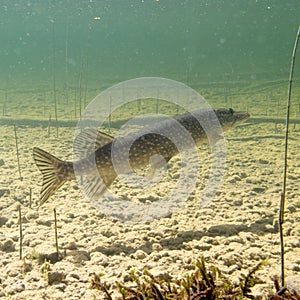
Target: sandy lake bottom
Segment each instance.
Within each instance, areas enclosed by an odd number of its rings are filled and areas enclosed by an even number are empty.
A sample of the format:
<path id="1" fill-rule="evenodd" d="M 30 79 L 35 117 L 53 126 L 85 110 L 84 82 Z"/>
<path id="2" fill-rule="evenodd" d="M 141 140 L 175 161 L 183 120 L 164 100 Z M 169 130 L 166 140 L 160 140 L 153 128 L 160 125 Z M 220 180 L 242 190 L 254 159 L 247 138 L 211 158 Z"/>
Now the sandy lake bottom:
<path id="1" fill-rule="evenodd" d="M 76 181 L 65 184 L 47 203 L 37 210 L 42 177 L 32 158 L 32 146 L 38 146 L 63 159 L 71 159 L 74 130 L 72 126 L 60 127 L 58 139 L 54 127 L 49 131 L 47 126 L 48 110 L 42 100 L 35 100 L 34 92 L 27 94 L 15 93 L 24 99 L 23 108 L 12 103 L 6 106 L 8 116 L 1 117 L 0 136 L 0 256 L 0 297 L 11 299 L 91 299 L 104 297 L 101 292 L 89 289 L 92 273 L 103 274 L 102 279 L 109 283 L 128 281 L 128 273 L 133 269 L 140 273 L 145 267 L 155 276 L 166 279 L 170 276 L 179 278 L 194 270 L 194 262 L 203 255 L 208 265 L 217 265 L 223 273 L 237 280 L 244 273 L 266 258 L 269 263 L 257 273 L 261 281 L 254 289 L 257 294 L 270 289 L 273 285 L 272 277 L 280 274 L 280 251 L 278 227 L 278 215 L 283 176 L 284 124 L 279 124 L 275 127 L 273 119 L 277 102 L 272 106 L 271 100 L 277 95 L 271 88 L 256 95 L 257 103 L 248 94 L 239 102 L 232 101 L 232 107 L 237 110 L 248 108 L 253 118 L 241 126 L 225 133 L 227 150 L 226 171 L 220 190 L 204 208 L 199 203 L 206 176 L 199 177 L 195 189 L 181 207 L 170 216 L 144 223 L 128 223 L 106 216 L 83 197 Z M 300 276 L 300 196 L 300 170 L 299 153 L 300 127 L 291 125 L 289 145 L 289 161 L 284 231 L 285 235 L 286 282 L 296 289 Z M 167 194 L 171 182 L 161 182 L 149 193 L 124 189 L 120 183 L 115 183 L 112 188 L 129 198 L 147 200 Z M 53 208 L 57 211 L 57 223 L 59 249 L 67 255 L 62 260 L 46 266 L 37 259 L 55 253 L 54 223 Z M 199 151 L 202 172 L 206 175 L 209 164 L 209 151 L 206 144 Z M 20 240 L 18 218 L 20 204 L 22 211 L 23 239 L 23 260 L 19 259 Z M 178 158 L 174 158 L 169 162 L 168 173 L 170 178 L 176 179 Z M 19 177 L 15 141 L 14 122 L 17 129 L 22 182 Z M 62 276 L 53 284 L 49 284 L 45 277 L 48 270 Z M 262 116 L 256 111 L 258 103 L 264 103 Z M 32 194 L 32 208 L 29 208 L 30 190 Z M 42 124 L 38 122 L 40 115 L 44 115 Z M 64 107 L 61 119 L 67 114 Z M 220 106 L 227 107 L 227 101 Z M 32 114 L 24 113 L 28 109 Z M 11 112 L 18 112 L 17 117 Z"/>

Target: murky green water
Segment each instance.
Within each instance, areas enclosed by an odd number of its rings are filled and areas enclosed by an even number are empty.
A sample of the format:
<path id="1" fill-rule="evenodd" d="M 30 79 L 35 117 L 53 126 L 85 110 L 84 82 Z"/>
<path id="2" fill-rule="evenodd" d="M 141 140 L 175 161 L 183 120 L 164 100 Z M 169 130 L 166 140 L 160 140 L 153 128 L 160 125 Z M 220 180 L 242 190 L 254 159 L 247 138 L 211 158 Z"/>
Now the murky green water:
<path id="1" fill-rule="evenodd" d="M 0 5 L 0 32 L 1 90 L 14 85 L 28 85 L 33 87 L 40 85 L 52 87 L 54 68 L 57 88 L 62 89 L 65 85 L 78 86 L 80 81 L 88 87 L 92 85 L 105 86 L 124 80 L 144 76 L 158 76 L 174 79 L 193 85 L 220 81 L 257 80 L 261 79 L 270 80 L 287 78 L 292 48 L 299 23 L 300 2 L 296 0 L 281 1 L 249 0 L 130 0 L 51 1 L 37 0 L 27 1 L 19 0 L 7 1 L 1 0 Z"/>

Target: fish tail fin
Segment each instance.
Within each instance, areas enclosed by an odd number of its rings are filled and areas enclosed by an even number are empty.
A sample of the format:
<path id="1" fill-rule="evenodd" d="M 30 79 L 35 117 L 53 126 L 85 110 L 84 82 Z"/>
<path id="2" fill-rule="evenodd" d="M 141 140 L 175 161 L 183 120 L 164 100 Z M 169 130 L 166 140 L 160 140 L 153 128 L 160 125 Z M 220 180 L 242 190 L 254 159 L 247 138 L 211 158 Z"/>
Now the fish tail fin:
<path id="1" fill-rule="evenodd" d="M 43 176 L 43 182 L 39 206 L 43 205 L 49 198 L 51 196 L 70 178 L 69 174 L 70 172 L 67 163 L 59 159 L 47 152 L 39 148 L 35 147 L 33 149 L 33 157 L 37 166 L 41 172 Z"/>

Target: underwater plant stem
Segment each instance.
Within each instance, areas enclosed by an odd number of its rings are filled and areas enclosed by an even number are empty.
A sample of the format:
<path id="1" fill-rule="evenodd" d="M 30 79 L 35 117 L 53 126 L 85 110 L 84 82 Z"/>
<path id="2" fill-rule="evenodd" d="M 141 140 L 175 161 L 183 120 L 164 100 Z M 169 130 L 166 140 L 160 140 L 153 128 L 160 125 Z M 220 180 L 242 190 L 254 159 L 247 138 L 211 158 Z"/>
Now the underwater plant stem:
<path id="1" fill-rule="evenodd" d="M 2 116 L 6 116 L 6 112 L 7 98 L 7 89 L 5 92 L 5 96 L 3 104 L 3 107 Z"/>
<path id="2" fill-rule="evenodd" d="M 66 100 L 66 104 L 68 107 L 69 95 L 69 90 L 68 92 L 69 84 L 68 80 L 69 74 L 68 66 L 69 60 L 68 56 L 69 48 L 68 44 L 69 32 L 69 26 L 67 21 L 66 28 L 66 32 L 65 37 L 66 35 L 65 42 L 65 86 Z"/>
<path id="3" fill-rule="evenodd" d="M 31 210 L 32 206 L 32 189 L 30 186 L 29 191 L 29 207 Z"/>
<path id="4" fill-rule="evenodd" d="M 84 96 L 84 109 L 86 108 L 87 94 L 87 88 L 88 88 L 87 84 L 87 80 L 88 64 L 88 57 L 86 57 L 86 63 L 85 72 L 86 76 L 84 77 L 86 77 L 85 81 Z"/>
<path id="5" fill-rule="evenodd" d="M 74 102 L 74 116 L 76 120 L 77 116 L 77 110 L 76 112 L 77 106 L 77 93 L 75 88 Z"/>
<path id="6" fill-rule="evenodd" d="M 82 85 L 83 69 L 83 57 L 81 57 L 81 65 L 79 79 L 79 118 L 81 118 L 82 110 Z"/>
<path id="7" fill-rule="evenodd" d="M 19 177 L 22 182 L 21 170 L 20 167 L 19 152 L 18 144 L 17 131 L 15 123 L 14 125 L 14 129 L 15 141 L 16 147 L 17 161 L 18 167 Z"/>
<path id="8" fill-rule="evenodd" d="M 56 209 L 54 208 L 54 221 L 55 225 L 54 223 L 55 227 L 55 241 L 56 249 L 57 259 L 59 258 L 59 254 L 58 241 L 57 225 L 57 220 Z"/>
<path id="9" fill-rule="evenodd" d="M 109 121 L 108 119 L 109 125 L 108 123 L 109 126 L 108 131 L 109 135 L 111 131 L 111 116 L 112 110 L 111 112 L 112 108 L 112 99 L 110 95 L 109 104 Z"/>
<path id="10" fill-rule="evenodd" d="M 19 214 L 19 224 L 20 240 L 20 247 L 19 254 L 19 258 L 22 259 L 22 223 L 21 210 L 21 206 L 20 204 L 18 208 Z"/>
<path id="11" fill-rule="evenodd" d="M 58 136 L 58 122 L 57 105 L 56 86 L 55 68 L 56 64 L 56 44 L 55 27 L 55 23 L 53 20 L 52 25 L 52 34 L 53 58 L 53 94 L 54 106 L 55 114 L 56 130 L 57 138 Z"/>
<path id="12" fill-rule="evenodd" d="M 293 50 L 291 63 L 290 70 L 289 82 L 288 93 L 287 105 L 286 120 L 285 142 L 284 155 L 284 164 L 283 179 L 283 183 L 280 203 L 279 222 L 280 241 L 281 259 L 281 282 L 282 288 L 285 284 L 284 263 L 284 242 L 283 229 L 284 217 L 284 213 L 286 194 L 287 169 L 288 147 L 289 124 L 290 114 L 290 107 L 292 87 L 292 82 L 294 70 L 295 61 L 297 48 L 300 35 L 300 26 L 299 26 L 294 46 Z"/>
<path id="13" fill-rule="evenodd" d="M 49 115 L 48 126 L 48 138 L 50 136 L 51 126 L 51 114 Z"/>

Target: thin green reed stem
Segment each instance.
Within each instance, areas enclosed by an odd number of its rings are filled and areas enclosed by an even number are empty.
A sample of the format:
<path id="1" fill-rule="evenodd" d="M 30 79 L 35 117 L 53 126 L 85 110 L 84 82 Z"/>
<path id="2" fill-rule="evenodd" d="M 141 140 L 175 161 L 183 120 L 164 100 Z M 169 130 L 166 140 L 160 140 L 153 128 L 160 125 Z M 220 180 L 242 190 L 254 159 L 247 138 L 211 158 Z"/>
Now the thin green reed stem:
<path id="1" fill-rule="evenodd" d="M 54 208 L 54 220 L 55 236 L 55 243 L 56 249 L 57 261 L 59 258 L 59 252 L 58 239 L 57 224 L 57 218 L 56 209 Z"/>
<path id="2" fill-rule="evenodd" d="M 291 63 L 290 72 L 287 103 L 286 122 L 285 142 L 284 155 L 284 164 L 283 179 L 283 183 L 280 203 L 279 222 L 280 239 L 281 261 L 281 286 L 284 287 L 285 283 L 285 275 L 284 252 L 284 239 L 283 232 L 284 214 L 286 194 L 287 169 L 288 147 L 289 124 L 290 114 L 290 105 L 291 101 L 292 83 L 296 54 L 300 33 L 300 26 L 299 26 L 294 46 L 292 55 L 292 59 Z"/>
<path id="3" fill-rule="evenodd" d="M 22 182 L 23 179 L 21 173 L 20 163 L 19 154 L 18 140 L 17 133 L 17 129 L 15 124 L 14 123 L 14 127 L 15 143 L 16 147 L 17 161 L 18 167 L 19 177 Z"/>
<path id="4" fill-rule="evenodd" d="M 21 260 L 22 258 L 22 246 L 23 242 L 22 229 L 22 217 L 21 210 L 21 206 L 20 204 L 18 208 L 19 214 L 19 226 L 20 242 L 19 257 Z"/>

